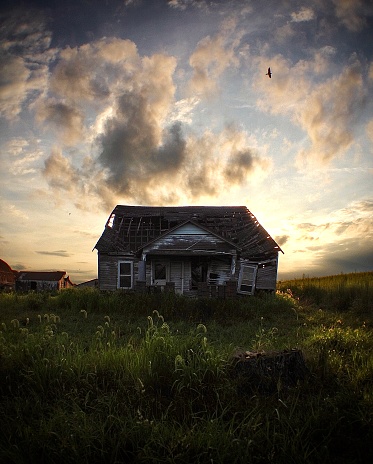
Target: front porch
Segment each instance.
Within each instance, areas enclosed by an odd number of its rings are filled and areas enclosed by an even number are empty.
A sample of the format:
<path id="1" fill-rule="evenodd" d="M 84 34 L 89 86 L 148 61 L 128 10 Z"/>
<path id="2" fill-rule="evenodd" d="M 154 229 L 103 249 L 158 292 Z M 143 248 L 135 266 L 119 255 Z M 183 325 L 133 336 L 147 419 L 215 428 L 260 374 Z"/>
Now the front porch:
<path id="1" fill-rule="evenodd" d="M 197 289 L 188 291 L 188 296 L 193 296 L 199 298 L 213 298 L 222 299 L 236 297 L 237 296 L 237 281 L 232 280 L 220 285 L 212 284 L 205 282 L 197 282 Z M 138 293 L 149 293 L 151 294 L 163 292 L 168 293 L 178 293 L 175 286 L 175 282 L 166 282 L 165 285 L 147 285 L 146 281 L 139 281 L 138 279 L 135 283 L 134 291 Z"/>

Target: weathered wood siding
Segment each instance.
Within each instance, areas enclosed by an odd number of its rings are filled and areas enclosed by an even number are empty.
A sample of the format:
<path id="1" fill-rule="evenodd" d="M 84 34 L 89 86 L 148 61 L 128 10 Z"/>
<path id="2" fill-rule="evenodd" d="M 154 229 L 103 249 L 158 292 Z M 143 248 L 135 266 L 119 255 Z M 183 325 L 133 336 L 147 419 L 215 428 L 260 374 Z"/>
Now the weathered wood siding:
<path id="1" fill-rule="evenodd" d="M 131 261 L 134 263 L 133 268 L 133 286 L 137 278 L 138 268 L 138 264 L 132 255 L 124 255 L 100 253 L 98 255 L 98 272 L 99 286 L 100 290 L 117 290 L 118 276 L 118 265 L 119 261 Z"/>
<path id="2" fill-rule="evenodd" d="M 175 293 L 177 293 L 181 294 L 183 290 L 184 285 L 183 278 L 184 280 L 183 271 L 183 265 L 182 261 L 177 260 L 179 261 L 171 261 L 170 264 L 170 282 L 174 282 L 175 284 Z"/>
<path id="3" fill-rule="evenodd" d="M 277 260 L 272 260 L 271 262 L 260 264 L 258 267 L 256 281 L 256 290 L 275 290 L 277 281 Z"/>
<path id="4" fill-rule="evenodd" d="M 211 285 L 223 285 L 231 279 L 231 257 L 227 257 L 229 258 L 219 260 L 215 259 L 211 260 L 209 264 L 208 273 L 208 283 Z"/>

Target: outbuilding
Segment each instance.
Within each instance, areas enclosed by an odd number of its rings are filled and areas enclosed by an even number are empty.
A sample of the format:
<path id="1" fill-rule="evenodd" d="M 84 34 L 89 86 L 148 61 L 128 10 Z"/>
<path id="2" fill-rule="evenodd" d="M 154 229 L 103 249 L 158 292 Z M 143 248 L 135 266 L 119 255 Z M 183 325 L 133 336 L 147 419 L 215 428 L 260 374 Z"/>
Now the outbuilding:
<path id="1" fill-rule="evenodd" d="M 27 272 L 20 272 L 17 279 L 16 284 L 16 289 L 20 291 L 49 291 L 60 290 L 66 288 L 72 287 L 75 285 L 70 280 L 69 276 L 66 276 L 66 271 L 53 271 L 49 272 L 39 271 L 31 271 Z"/>

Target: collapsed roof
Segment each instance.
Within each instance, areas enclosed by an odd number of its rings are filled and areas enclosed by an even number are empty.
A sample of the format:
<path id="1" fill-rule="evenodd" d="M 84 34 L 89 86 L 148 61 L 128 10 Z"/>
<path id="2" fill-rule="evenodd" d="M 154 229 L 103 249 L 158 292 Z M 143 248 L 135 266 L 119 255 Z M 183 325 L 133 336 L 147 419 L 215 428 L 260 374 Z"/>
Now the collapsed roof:
<path id="1" fill-rule="evenodd" d="M 94 248 L 103 253 L 118 252 L 137 254 L 141 252 L 144 246 L 162 235 L 188 221 L 197 224 L 235 245 L 242 258 L 263 259 L 272 257 L 280 251 L 284 253 L 279 246 L 259 223 L 253 214 L 244 206 L 204 206 L 162 207 L 137 206 L 117 205 L 109 216 L 105 229 Z"/>

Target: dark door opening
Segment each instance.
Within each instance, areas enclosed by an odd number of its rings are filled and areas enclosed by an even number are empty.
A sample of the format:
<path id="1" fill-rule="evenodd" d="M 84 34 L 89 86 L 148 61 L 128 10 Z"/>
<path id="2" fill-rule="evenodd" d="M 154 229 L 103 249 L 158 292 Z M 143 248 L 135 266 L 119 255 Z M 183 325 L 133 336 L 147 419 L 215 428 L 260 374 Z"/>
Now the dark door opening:
<path id="1" fill-rule="evenodd" d="M 192 289 L 197 289 L 198 287 L 198 283 L 207 281 L 208 264 L 206 260 L 202 258 L 198 257 L 192 257 L 191 264 L 191 271 Z"/>

